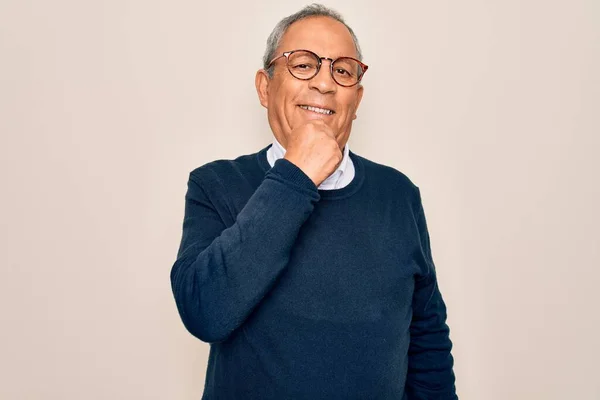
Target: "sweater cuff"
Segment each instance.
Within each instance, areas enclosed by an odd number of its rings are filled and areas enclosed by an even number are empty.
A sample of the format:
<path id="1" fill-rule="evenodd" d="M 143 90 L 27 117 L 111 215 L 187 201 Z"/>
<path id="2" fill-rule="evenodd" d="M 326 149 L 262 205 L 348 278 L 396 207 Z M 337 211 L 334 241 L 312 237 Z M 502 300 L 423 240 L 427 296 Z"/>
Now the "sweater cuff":
<path id="1" fill-rule="evenodd" d="M 315 184 L 302 169 L 290 161 L 284 158 L 279 158 L 275 163 L 273 167 L 267 172 L 267 176 L 273 174 L 303 189 L 318 193 L 318 189 Z"/>

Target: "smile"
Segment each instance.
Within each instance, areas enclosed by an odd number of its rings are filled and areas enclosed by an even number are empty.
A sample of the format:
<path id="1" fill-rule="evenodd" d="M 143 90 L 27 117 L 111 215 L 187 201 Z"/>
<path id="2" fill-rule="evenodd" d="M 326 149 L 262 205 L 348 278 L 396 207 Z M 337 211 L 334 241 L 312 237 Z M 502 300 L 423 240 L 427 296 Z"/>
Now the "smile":
<path id="1" fill-rule="evenodd" d="M 304 105 L 299 105 L 299 107 L 305 110 L 310 111 L 321 114 L 326 115 L 331 115 L 335 114 L 335 111 L 327 109 L 310 106 Z"/>

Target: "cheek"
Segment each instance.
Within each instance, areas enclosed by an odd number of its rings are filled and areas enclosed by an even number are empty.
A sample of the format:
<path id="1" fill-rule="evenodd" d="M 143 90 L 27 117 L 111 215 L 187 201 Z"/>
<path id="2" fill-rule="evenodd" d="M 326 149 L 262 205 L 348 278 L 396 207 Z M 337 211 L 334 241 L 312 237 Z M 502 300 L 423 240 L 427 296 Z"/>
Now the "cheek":
<path id="1" fill-rule="evenodd" d="M 294 92 L 285 81 L 276 86 L 270 96 L 269 102 L 271 107 L 278 112 L 286 110 L 290 105 L 291 100 L 294 99 L 292 95 Z"/>
<path id="2" fill-rule="evenodd" d="M 352 120 L 356 110 L 355 109 L 357 98 L 355 95 L 350 95 L 352 96 L 347 96 L 340 100 L 344 104 L 343 108 L 344 112 L 344 118 Z"/>

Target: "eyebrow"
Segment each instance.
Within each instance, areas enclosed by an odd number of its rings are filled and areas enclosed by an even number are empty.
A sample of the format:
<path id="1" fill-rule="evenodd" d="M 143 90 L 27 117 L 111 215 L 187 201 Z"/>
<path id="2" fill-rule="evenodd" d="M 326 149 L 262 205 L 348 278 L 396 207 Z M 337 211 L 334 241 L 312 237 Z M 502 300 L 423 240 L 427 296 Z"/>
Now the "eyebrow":
<path id="1" fill-rule="evenodd" d="M 308 50 L 312 52 L 313 52 L 321 57 L 330 58 L 333 60 L 338 59 L 336 58 L 347 57 L 354 58 L 358 60 L 358 56 L 356 55 L 338 55 L 330 57 L 323 56 L 323 55 L 316 51 L 306 47 L 300 47 L 292 49 L 286 50 L 280 53 L 287 52 L 289 52 L 299 50 Z"/>

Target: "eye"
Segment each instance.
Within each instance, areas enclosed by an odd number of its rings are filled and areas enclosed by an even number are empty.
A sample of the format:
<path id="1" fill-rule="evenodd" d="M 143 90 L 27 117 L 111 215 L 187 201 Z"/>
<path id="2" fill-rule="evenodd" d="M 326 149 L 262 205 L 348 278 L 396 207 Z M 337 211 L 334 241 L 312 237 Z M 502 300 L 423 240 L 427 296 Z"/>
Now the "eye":
<path id="1" fill-rule="evenodd" d="M 313 65 L 309 63 L 300 63 L 292 66 L 294 67 L 292 68 L 296 69 L 305 70 L 309 69 L 313 69 L 315 68 L 314 65 Z"/>
<path id="2" fill-rule="evenodd" d="M 349 72 L 342 68 L 336 68 L 335 70 L 336 74 L 344 76 L 348 76 L 349 74 Z"/>

